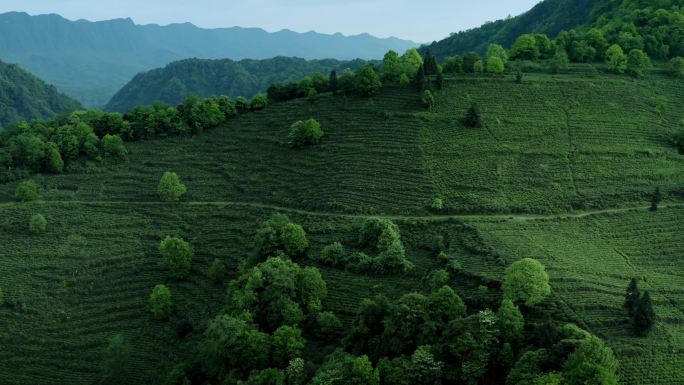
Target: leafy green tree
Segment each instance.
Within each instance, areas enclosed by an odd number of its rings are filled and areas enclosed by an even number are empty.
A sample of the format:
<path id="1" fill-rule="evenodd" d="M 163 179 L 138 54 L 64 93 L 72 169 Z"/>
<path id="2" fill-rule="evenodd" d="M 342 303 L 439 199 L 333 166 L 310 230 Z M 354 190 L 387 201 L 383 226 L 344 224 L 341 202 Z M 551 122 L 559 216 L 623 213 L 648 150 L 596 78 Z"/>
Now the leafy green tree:
<path id="1" fill-rule="evenodd" d="M 297 121 L 291 125 L 288 138 L 290 145 L 295 148 L 302 148 L 309 145 L 318 144 L 324 134 L 319 122 L 312 118 L 305 121 Z"/>
<path id="2" fill-rule="evenodd" d="M 131 363 L 131 357 L 133 350 L 129 342 L 121 335 L 117 334 L 110 338 L 103 354 L 98 384 L 103 385 L 132 385 L 136 383 L 132 378 L 133 373 Z"/>
<path id="3" fill-rule="evenodd" d="M 466 316 L 466 307 L 462 299 L 449 286 L 445 285 L 431 293 L 428 299 L 428 310 L 431 321 L 439 323 L 443 326 L 445 326 L 453 320 L 460 319 Z"/>
<path id="4" fill-rule="evenodd" d="M 606 347 L 600 339 L 594 336 L 581 341 L 578 348 L 572 353 L 568 357 L 564 365 L 564 377 L 568 385 L 618 385 L 617 376 L 618 362 L 610 348 Z"/>
<path id="5" fill-rule="evenodd" d="M 358 92 L 365 96 L 372 96 L 378 94 L 382 86 L 382 84 L 374 66 L 372 65 L 367 65 L 361 69 L 358 73 L 356 77 L 356 88 Z"/>
<path id="6" fill-rule="evenodd" d="M 335 242 L 332 244 L 328 245 L 323 248 L 321 256 L 321 262 L 328 265 L 333 266 L 342 266 L 345 262 L 347 256 L 347 252 L 344 247 L 340 242 Z"/>
<path id="7" fill-rule="evenodd" d="M 212 263 L 209 268 L 208 275 L 210 279 L 216 282 L 221 282 L 224 278 L 227 272 L 226 266 L 223 260 L 216 258 Z"/>
<path id="8" fill-rule="evenodd" d="M 483 73 L 485 70 L 485 64 L 482 60 L 478 60 L 474 65 L 473 68 L 473 72 L 476 73 Z"/>
<path id="9" fill-rule="evenodd" d="M 158 284 L 153 289 L 150 295 L 148 303 L 149 303 L 150 310 L 154 318 L 161 320 L 168 319 L 172 311 L 172 298 L 170 289 L 162 284 Z"/>
<path id="10" fill-rule="evenodd" d="M 495 57 L 499 58 L 502 62 L 502 65 L 506 63 L 508 59 L 508 54 L 504 47 L 498 44 L 490 44 L 488 48 L 486 56 L 488 60 L 493 57 Z"/>
<path id="11" fill-rule="evenodd" d="M 402 72 L 408 76 L 413 77 L 417 70 L 424 64 L 423 59 L 418 51 L 414 48 L 410 48 L 402 55 L 401 60 Z"/>
<path id="12" fill-rule="evenodd" d="M 287 223 L 281 230 L 280 236 L 285 253 L 290 256 L 294 256 L 303 253 L 309 244 L 304 229 L 300 225 L 292 223 Z"/>
<path id="13" fill-rule="evenodd" d="M 632 278 L 628 287 L 625 298 L 625 301 L 622 307 L 627 311 L 630 318 L 634 316 L 639 303 L 641 297 L 641 293 L 638 286 L 638 281 L 636 278 Z"/>
<path id="14" fill-rule="evenodd" d="M 508 374 L 506 380 L 506 385 L 516 385 L 520 384 L 527 385 L 534 385 L 534 382 L 542 371 L 542 367 L 549 361 L 549 353 L 544 349 L 539 349 L 535 350 L 529 350 L 523 353 Z"/>
<path id="15" fill-rule="evenodd" d="M 285 325 L 280 327 L 274 332 L 272 340 L 273 352 L 273 364 L 279 367 L 285 367 L 293 358 L 299 358 L 305 345 L 306 340 L 302 337 L 300 329 L 295 327 Z"/>
<path id="16" fill-rule="evenodd" d="M 426 76 L 427 75 L 433 75 L 437 74 L 438 70 L 438 64 L 437 64 L 435 56 L 431 54 L 430 50 L 428 49 L 427 49 L 423 60 L 423 64 Z"/>
<path id="17" fill-rule="evenodd" d="M 605 53 L 606 60 L 608 65 L 611 70 L 617 73 L 623 73 L 627 67 L 627 57 L 620 46 L 614 43 Z"/>
<path id="18" fill-rule="evenodd" d="M 656 188 L 652 197 L 651 202 L 650 210 L 653 211 L 657 211 L 659 206 L 662 201 L 662 195 L 661 191 L 659 187 L 656 187 Z"/>
<path id="19" fill-rule="evenodd" d="M 235 107 L 238 113 L 239 114 L 243 114 L 248 112 L 250 107 L 250 102 L 244 97 L 240 96 L 235 99 Z"/>
<path id="20" fill-rule="evenodd" d="M 38 191 L 38 186 L 35 181 L 31 180 L 27 180 L 19 183 L 15 191 L 15 196 L 18 201 L 22 202 L 26 202 L 37 201 L 40 197 Z"/>
<path id="21" fill-rule="evenodd" d="M 251 373 L 246 381 L 238 381 L 238 385 L 284 385 L 285 375 L 282 370 L 274 368 L 269 368 L 256 371 L 254 371 Z"/>
<path id="22" fill-rule="evenodd" d="M 268 334 L 258 331 L 256 326 L 246 316 L 234 317 L 226 314 L 222 314 L 209 321 L 202 340 L 199 346 L 199 355 L 204 362 L 207 374 L 211 377 L 215 377 L 230 370 L 236 371 L 245 376 L 252 371 L 266 368 L 270 364 L 271 346 L 271 338 Z"/>
<path id="23" fill-rule="evenodd" d="M 194 251 L 192 246 L 179 237 L 166 236 L 160 243 L 159 250 L 162 257 L 161 266 L 167 269 L 170 277 L 177 279 L 185 279 L 190 273 L 192 259 L 194 255 Z"/>
<path id="24" fill-rule="evenodd" d="M 656 315 L 652 303 L 650 294 L 647 290 L 639 301 L 639 302 L 633 317 L 633 323 L 634 333 L 639 336 L 645 336 L 649 334 L 655 325 L 656 319 Z"/>
<path id="25" fill-rule="evenodd" d="M 479 107 L 476 103 L 472 103 L 467 111 L 463 121 L 466 126 L 474 128 L 482 127 L 483 125 L 480 112 Z"/>
<path id="26" fill-rule="evenodd" d="M 513 344 L 517 344 L 521 342 L 523 337 L 524 321 L 523 316 L 518 307 L 510 300 L 504 298 L 497 313 L 497 317 L 502 336 L 504 341 Z"/>
<path id="27" fill-rule="evenodd" d="M 540 49 L 537 44 L 537 41 L 533 35 L 525 34 L 518 37 L 509 52 L 509 56 L 511 60 L 535 60 L 539 58 L 541 54 Z"/>
<path id="28" fill-rule="evenodd" d="M 45 154 L 45 143 L 39 136 L 29 132 L 22 132 L 22 133 L 11 139 L 10 147 L 12 155 L 17 164 L 21 164 L 35 171 L 38 171 L 42 165 Z"/>
<path id="29" fill-rule="evenodd" d="M 402 73 L 399 78 L 399 84 L 402 86 L 409 86 L 411 83 L 411 81 L 408 75 L 404 73 Z"/>
<path id="30" fill-rule="evenodd" d="M 466 73 L 471 73 L 475 72 L 475 63 L 481 60 L 479 55 L 475 52 L 469 52 L 464 55 L 463 60 L 463 71 Z"/>
<path id="31" fill-rule="evenodd" d="M 396 51 L 390 50 L 385 55 L 383 59 L 383 69 L 382 76 L 382 80 L 390 83 L 397 82 L 402 73 L 402 70 L 399 56 Z"/>
<path id="32" fill-rule="evenodd" d="M 309 102 L 309 103 L 313 105 L 317 100 L 319 95 L 317 90 L 314 88 L 310 88 L 307 94 L 307 99 Z"/>
<path id="33" fill-rule="evenodd" d="M 127 150 L 125 146 L 122 138 L 118 135 L 114 135 L 106 134 L 102 139 L 103 150 L 105 157 L 124 158 L 127 154 Z"/>
<path id="34" fill-rule="evenodd" d="M 684 78 L 684 57 L 675 57 L 670 60 L 668 64 L 669 66 L 670 73 L 675 77 L 680 78 Z"/>
<path id="35" fill-rule="evenodd" d="M 160 198 L 164 202 L 176 202 L 180 200 L 181 196 L 185 194 L 187 190 L 186 186 L 181 183 L 180 179 L 176 173 L 166 171 L 162 176 L 158 185 L 157 192 Z"/>
<path id="36" fill-rule="evenodd" d="M 462 57 L 458 56 L 450 56 L 445 59 L 443 63 L 443 71 L 447 73 L 464 73 L 464 62 Z"/>
<path id="37" fill-rule="evenodd" d="M 342 330 L 342 323 L 334 313 L 327 311 L 316 313 L 316 334 L 320 340 L 325 341 L 330 341 L 337 338 Z"/>
<path id="38" fill-rule="evenodd" d="M 29 231 L 33 234 L 41 234 L 46 231 L 47 221 L 43 215 L 39 214 L 34 214 L 29 221 Z"/>
<path id="39" fill-rule="evenodd" d="M 257 93 L 252 99 L 250 103 L 250 110 L 255 111 L 263 109 L 267 106 L 268 102 L 268 99 L 266 95 L 262 93 Z"/>
<path id="40" fill-rule="evenodd" d="M 413 384 L 441 384 L 442 370 L 445 365 L 434 357 L 431 346 L 425 345 L 417 348 L 411 357 L 410 380 L 411 378 Z"/>
<path id="41" fill-rule="evenodd" d="M 53 142 L 46 142 L 46 148 L 45 167 L 46 171 L 54 173 L 60 173 L 63 171 L 64 163 L 60 153 L 57 145 Z"/>
<path id="42" fill-rule="evenodd" d="M 565 49 L 561 47 L 557 47 L 556 52 L 550 62 L 550 67 L 553 73 L 561 73 L 566 71 L 568 67 L 569 62 L 569 58 L 567 53 Z"/>
<path id="43" fill-rule="evenodd" d="M 495 56 L 490 56 L 487 62 L 487 72 L 495 74 L 499 74 L 503 73 L 505 68 L 503 60 L 499 57 Z"/>
<path id="44" fill-rule="evenodd" d="M 642 51 L 638 49 L 634 49 L 629 52 L 627 59 L 626 68 L 627 72 L 633 75 L 638 76 L 642 75 L 646 69 L 647 69 L 651 66 L 651 62 L 648 56 Z"/>
<path id="45" fill-rule="evenodd" d="M 510 300 L 515 303 L 522 302 L 531 307 L 542 301 L 545 297 L 549 295 L 551 290 L 549 283 L 549 277 L 545 270 L 543 265 L 538 261 L 527 257 L 514 263 L 506 270 L 502 285 L 504 298 Z"/>
<path id="46" fill-rule="evenodd" d="M 306 381 L 305 361 L 301 358 L 295 358 L 289 362 L 288 366 L 285 371 L 285 385 L 305 385 Z"/>
<path id="47" fill-rule="evenodd" d="M 433 96 L 431 91 L 429 90 L 424 90 L 421 96 L 421 103 L 422 103 L 424 107 L 428 108 L 428 110 L 432 110 L 433 107 L 435 102 L 434 96 Z"/>

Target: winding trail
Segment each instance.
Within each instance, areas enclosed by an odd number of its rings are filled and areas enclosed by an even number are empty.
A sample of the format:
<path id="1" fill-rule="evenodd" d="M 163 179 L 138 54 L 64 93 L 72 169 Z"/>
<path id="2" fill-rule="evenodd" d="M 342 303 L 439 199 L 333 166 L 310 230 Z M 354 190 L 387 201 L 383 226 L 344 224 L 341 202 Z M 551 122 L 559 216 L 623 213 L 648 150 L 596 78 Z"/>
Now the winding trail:
<path id="1" fill-rule="evenodd" d="M 0 203 L 0 207 L 11 207 L 17 205 L 88 205 L 95 206 L 99 205 L 114 206 L 126 205 L 143 206 L 206 206 L 219 208 L 224 207 L 241 207 L 258 208 L 310 216 L 316 216 L 337 217 L 359 219 L 374 218 L 384 218 L 395 220 L 447 221 L 453 219 L 468 221 L 485 221 L 489 220 L 502 221 L 529 221 L 576 218 L 582 218 L 596 215 L 637 211 L 647 211 L 651 205 L 637 206 L 575 212 L 540 215 L 541 214 L 464 214 L 442 215 L 425 215 L 419 216 L 405 215 L 365 214 L 354 214 L 334 212 L 314 211 L 254 202 L 222 201 L 191 201 L 176 203 L 170 203 L 150 201 L 90 201 L 70 200 L 68 201 L 40 201 L 27 203 L 9 202 Z M 670 203 L 659 205 L 660 209 L 684 207 L 684 203 Z"/>

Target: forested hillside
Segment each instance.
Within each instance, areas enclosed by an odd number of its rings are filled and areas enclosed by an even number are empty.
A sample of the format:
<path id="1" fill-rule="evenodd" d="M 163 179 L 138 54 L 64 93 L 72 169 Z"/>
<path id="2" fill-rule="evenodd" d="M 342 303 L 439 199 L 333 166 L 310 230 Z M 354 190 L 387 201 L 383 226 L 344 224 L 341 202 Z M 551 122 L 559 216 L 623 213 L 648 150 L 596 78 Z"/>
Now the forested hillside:
<path id="1" fill-rule="evenodd" d="M 0 62 L 0 127 L 12 124 L 21 120 L 44 119 L 62 113 L 81 108 L 80 103 L 58 92 L 55 87 L 44 82 L 16 65 Z"/>
<path id="2" fill-rule="evenodd" d="M 241 95 L 250 98 L 259 92 L 265 92 L 271 84 L 299 81 L 304 77 L 322 73 L 326 78 L 330 72 L 335 70 L 341 73 L 346 69 L 356 70 L 367 63 L 363 60 L 341 61 L 332 59 L 318 60 L 308 60 L 297 58 L 277 57 L 272 59 L 257 60 L 247 59 L 236 62 L 229 59 L 215 60 L 190 59 L 172 63 L 163 68 L 139 74 L 118 92 L 106 106 L 106 110 L 123 112 L 138 105 L 152 105 L 156 100 L 174 105 L 180 103 L 190 94 L 200 97 L 216 95 L 225 95 L 235 98 Z"/>
<path id="3" fill-rule="evenodd" d="M 428 46 L 431 52 L 441 59 L 453 55 L 462 55 L 471 51 L 483 54 L 489 45 L 493 43 L 502 45 L 509 48 L 518 36 L 529 33 L 537 33 L 544 34 L 554 37 L 561 31 L 579 27 L 587 23 L 595 7 L 604 0 L 544 0 L 528 11 L 521 15 L 506 19 L 489 22 L 481 26 L 470 30 L 454 33 L 450 36 Z"/>
<path id="4" fill-rule="evenodd" d="M 602 60 L 604 51 L 612 44 L 619 44 L 626 52 L 633 49 L 641 49 L 653 58 L 664 60 L 684 55 L 684 13 L 681 9 L 684 5 L 681 0 L 650 1 L 646 0 L 584 0 L 580 1 L 558 0 L 545 0 L 526 13 L 514 18 L 486 24 L 479 28 L 456 34 L 422 49 L 428 49 L 440 58 L 455 55 L 462 55 L 472 50 L 482 55 L 490 43 L 500 44 L 507 48 L 512 47 L 518 37 L 525 34 L 543 34 L 553 39 L 559 37 L 568 43 L 566 49 L 572 59 L 574 50 L 580 52 L 581 62 L 585 60 L 587 50 L 595 49 L 593 56 L 598 55 Z"/>
<path id="5" fill-rule="evenodd" d="M 381 39 L 365 34 L 352 36 L 318 34 L 314 32 L 300 33 L 286 30 L 271 33 L 255 28 L 240 28 L 202 29 L 188 23 L 165 26 L 151 25 L 136 25 L 130 18 L 99 22 L 69 21 L 57 15 L 30 16 L 24 13 L 13 12 L 0 15 L 0 60 L 17 63 L 90 107 L 102 107 L 123 86 L 138 73 L 163 66 L 173 61 L 196 57 L 208 59 L 263 59 L 278 56 L 295 56 L 307 59 L 325 59 L 330 58 L 342 60 L 365 59 L 379 59 L 389 49 L 403 51 L 416 45 L 412 42 L 393 38 Z"/>

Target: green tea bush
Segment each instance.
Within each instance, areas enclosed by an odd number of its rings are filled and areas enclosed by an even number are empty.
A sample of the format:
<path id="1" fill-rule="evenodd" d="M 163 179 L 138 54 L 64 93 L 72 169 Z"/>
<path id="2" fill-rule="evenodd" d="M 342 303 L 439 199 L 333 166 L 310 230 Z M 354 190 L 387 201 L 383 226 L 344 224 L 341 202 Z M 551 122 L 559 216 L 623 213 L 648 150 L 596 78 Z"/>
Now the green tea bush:
<path id="1" fill-rule="evenodd" d="M 36 182 L 32 180 L 20 182 L 15 191 L 15 196 L 18 201 L 25 202 L 37 201 L 40 197 L 38 191 L 38 186 Z"/>
<path id="2" fill-rule="evenodd" d="M 34 214 L 29 221 L 29 229 L 31 233 L 36 234 L 40 234 L 46 232 L 47 221 L 43 215 L 39 214 Z"/>

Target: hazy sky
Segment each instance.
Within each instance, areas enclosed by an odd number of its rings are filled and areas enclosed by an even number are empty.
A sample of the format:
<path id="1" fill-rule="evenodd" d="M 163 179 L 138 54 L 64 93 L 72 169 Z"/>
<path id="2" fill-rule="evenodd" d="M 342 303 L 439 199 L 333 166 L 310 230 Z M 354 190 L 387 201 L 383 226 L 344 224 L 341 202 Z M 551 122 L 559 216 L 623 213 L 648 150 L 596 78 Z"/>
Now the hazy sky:
<path id="1" fill-rule="evenodd" d="M 366 32 L 379 37 L 394 36 L 422 42 L 428 42 L 446 37 L 450 33 L 478 26 L 485 22 L 503 18 L 509 15 L 517 15 L 531 8 L 541 0 L 286 0 L 0 0 L 0 12 L 13 11 L 22 11 L 32 14 L 57 13 L 69 19 L 103 20 L 108 19 L 130 17 L 138 24 L 166 24 L 178 22 L 190 22 L 202 27 L 260 27 L 272 32 L 285 28 L 301 32 L 313 30 L 325 33 L 341 32 L 348 35 Z"/>

